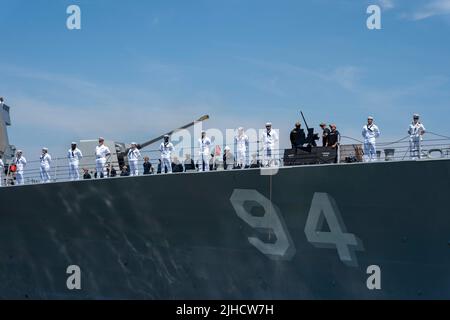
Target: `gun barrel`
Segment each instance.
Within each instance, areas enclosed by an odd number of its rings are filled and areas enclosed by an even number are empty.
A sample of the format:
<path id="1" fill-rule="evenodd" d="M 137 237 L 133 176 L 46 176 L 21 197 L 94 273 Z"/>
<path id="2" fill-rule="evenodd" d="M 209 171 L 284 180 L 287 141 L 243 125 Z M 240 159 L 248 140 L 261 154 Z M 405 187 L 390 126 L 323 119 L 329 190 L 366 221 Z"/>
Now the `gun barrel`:
<path id="1" fill-rule="evenodd" d="M 309 130 L 309 128 L 305 118 L 302 111 L 300 111 L 302 117 L 304 122 L 307 129 Z"/>
<path id="2" fill-rule="evenodd" d="M 170 135 L 177 131 L 189 128 L 190 127 L 199 122 L 201 122 L 209 119 L 209 115 L 203 115 L 203 116 L 196 120 L 181 127 L 168 132 L 159 136 L 155 138 L 145 142 L 141 144 L 139 144 L 138 148 L 141 149 L 146 147 L 160 140 L 166 135 Z"/>

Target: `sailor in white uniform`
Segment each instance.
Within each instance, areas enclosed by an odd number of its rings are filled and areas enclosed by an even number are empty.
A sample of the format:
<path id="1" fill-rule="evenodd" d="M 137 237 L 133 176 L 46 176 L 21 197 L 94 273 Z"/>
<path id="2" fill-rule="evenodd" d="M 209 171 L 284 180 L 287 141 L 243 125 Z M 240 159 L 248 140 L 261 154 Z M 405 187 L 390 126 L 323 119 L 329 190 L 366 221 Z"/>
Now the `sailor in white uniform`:
<path id="1" fill-rule="evenodd" d="M 137 144 L 135 142 L 131 142 L 131 147 L 128 152 L 127 156 L 130 169 L 130 176 L 138 176 L 138 161 L 141 156 L 140 152 L 137 148 Z"/>
<path id="2" fill-rule="evenodd" d="M 380 131 L 378 127 L 373 123 L 373 117 L 369 116 L 367 122 L 367 124 L 363 127 L 362 134 L 362 135 L 364 139 L 364 162 L 369 162 L 376 161 L 377 158 L 376 153 L 376 140 L 380 135 Z"/>
<path id="3" fill-rule="evenodd" d="M 236 156 L 237 162 L 237 166 L 239 166 L 242 170 L 247 164 L 247 149 L 249 144 L 249 140 L 248 136 L 244 133 L 244 128 L 239 126 L 237 136 L 236 134 L 235 139 L 237 158 Z"/>
<path id="4" fill-rule="evenodd" d="M 426 131 L 424 126 L 419 120 L 419 115 L 414 113 L 413 117 L 413 121 L 409 126 L 408 133 L 410 137 L 410 156 L 413 161 L 417 158 L 421 159 L 421 142 Z"/>
<path id="5" fill-rule="evenodd" d="M 51 179 L 50 174 L 50 169 L 51 157 L 49 153 L 48 152 L 48 148 L 44 147 L 43 149 L 42 147 L 42 153 L 40 157 L 40 171 L 41 183 L 46 183 L 50 182 Z"/>
<path id="6" fill-rule="evenodd" d="M 79 172 L 79 162 L 82 158 L 83 156 L 81 150 L 77 148 L 77 146 L 76 142 L 71 142 L 71 147 L 68 151 L 69 167 L 69 176 L 71 181 L 78 180 L 79 180 L 80 177 Z"/>
<path id="7" fill-rule="evenodd" d="M 272 131 L 272 123 L 268 122 L 261 138 L 261 140 L 263 144 L 263 160 L 264 166 L 269 166 L 276 165 L 275 160 L 276 144 L 279 140 L 278 135 L 273 129 Z"/>
<path id="8" fill-rule="evenodd" d="M 18 150 L 16 154 L 16 156 L 14 160 L 14 164 L 16 165 L 16 181 L 18 185 L 23 185 L 24 183 L 24 169 L 26 165 L 27 162 L 25 157 L 23 157 L 23 153 L 22 150 Z"/>
<path id="9" fill-rule="evenodd" d="M 105 166 L 106 162 L 106 158 L 111 155 L 111 153 L 109 149 L 105 144 L 104 146 L 104 138 L 100 137 L 99 140 L 99 144 L 96 148 L 95 152 L 96 156 L 96 170 L 97 178 L 102 178 L 107 176 L 107 169 Z"/>
<path id="10" fill-rule="evenodd" d="M 2 182 L 3 178 L 2 176 L 4 168 L 4 164 L 1 158 L 0 159 L 0 187 L 2 186 Z"/>
<path id="11" fill-rule="evenodd" d="M 169 141 L 169 135 L 165 135 L 164 137 L 164 141 L 162 142 L 160 146 L 161 158 L 161 174 L 162 174 L 166 173 L 166 167 L 167 169 L 167 173 L 173 173 L 172 172 L 172 168 L 171 153 L 173 152 L 174 148 L 173 144 Z"/>
<path id="12" fill-rule="evenodd" d="M 201 133 L 201 137 L 198 141 L 199 145 L 199 158 L 197 162 L 198 166 L 200 172 L 207 171 L 209 171 L 210 151 L 211 141 L 206 135 L 206 131 L 202 131 Z"/>

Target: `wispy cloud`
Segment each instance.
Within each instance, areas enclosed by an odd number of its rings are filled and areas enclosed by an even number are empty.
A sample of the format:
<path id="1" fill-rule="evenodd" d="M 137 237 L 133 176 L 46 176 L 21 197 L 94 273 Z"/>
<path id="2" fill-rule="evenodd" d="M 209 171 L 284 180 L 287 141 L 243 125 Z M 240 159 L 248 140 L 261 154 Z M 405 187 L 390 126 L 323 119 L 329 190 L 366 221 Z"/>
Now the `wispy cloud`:
<path id="1" fill-rule="evenodd" d="M 299 77 L 299 76 L 311 79 L 312 78 L 321 81 L 336 84 L 345 89 L 350 90 L 355 89 L 363 74 L 363 70 L 356 66 L 340 66 L 330 69 L 321 69 L 309 68 L 302 66 L 281 62 L 274 62 L 255 59 L 237 57 L 237 59 L 271 71 L 276 75 L 264 80 L 260 86 L 270 93 L 274 93 L 278 95 L 284 95 L 282 90 L 278 89 L 281 81 L 280 77 Z"/>
<path id="2" fill-rule="evenodd" d="M 21 78 L 28 78 L 26 79 L 54 82 L 70 87 L 74 86 L 78 87 L 89 88 L 95 89 L 97 85 L 92 82 L 80 79 L 74 76 L 70 76 L 63 74 L 52 73 L 47 71 L 27 69 L 22 67 L 2 63 L 0 66 L 3 74 L 6 74 Z"/>
<path id="3" fill-rule="evenodd" d="M 0 87 L 8 92 L 7 99 L 12 108 L 13 125 L 11 129 L 11 140 L 22 148 L 33 150 L 43 144 L 56 150 L 58 146 L 66 146 L 68 141 L 83 139 L 91 139 L 101 135 L 119 141 L 137 140 L 142 141 L 194 120 L 205 113 L 211 115 L 212 119 L 205 124 L 206 128 L 213 126 L 217 128 L 232 128 L 236 119 L 226 113 L 217 116 L 221 109 L 226 111 L 228 107 L 219 93 L 207 89 L 190 91 L 188 95 L 179 96 L 158 92 L 158 86 L 150 89 L 149 82 L 144 80 L 140 86 L 115 84 L 107 85 L 103 82 L 81 77 L 74 77 L 61 73 L 0 64 L 0 68 L 6 76 L 0 80 Z M 154 75 L 157 80 L 172 82 L 182 76 L 182 72 L 176 66 L 159 63 L 147 63 L 141 71 Z M 8 82 L 2 80 L 16 78 L 25 85 L 18 87 L 13 85 L 7 88 Z M 22 132 L 34 132 L 38 135 L 32 139 Z"/>
<path id="4" fill-rule="evenodd" d="M 394 0 L 378 0 L 379 5 L 385 10 L 393 9 L 395 7 L 395 3 Z"/>
<path id="5" fill-rule="evenodd" d="M 354 90 L 357 86 L 360 81 L 362 73 L 363 73 L 361 68 L 354 66 L 340 66 L 335 69 L 325 77 L 328 81 L 332 81 L 336 83 L 342 87 L 348 90 Z"/>
<path id="6" fill-rule="evenodd" d="M 286 97 L 286 93 L 280 85 L 280 77 L 276 76 L 269 76 L 256 78 L 244 79 L 240 79 L 243 83 L 252 87 L 262 92 L 272 95 L 280 97 Z"/>
<path id="7" fill-rule="evenodd" d="M 411 14 L 407 15 L 407 18 L 417 21 L 427 19 L 435 16 L 446 15 L 450 15 L 450 0 L 434 0 L 429 3 L 423 6 L 416 10 Z"/>

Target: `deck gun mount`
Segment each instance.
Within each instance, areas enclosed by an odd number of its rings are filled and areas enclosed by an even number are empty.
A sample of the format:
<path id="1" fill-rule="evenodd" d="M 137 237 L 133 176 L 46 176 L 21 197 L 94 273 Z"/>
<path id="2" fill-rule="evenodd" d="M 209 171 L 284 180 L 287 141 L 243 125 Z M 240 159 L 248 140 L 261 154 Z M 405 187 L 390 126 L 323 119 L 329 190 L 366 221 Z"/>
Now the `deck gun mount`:
<path id="1" fill-rule="evenodd" d="M 127 155 L 129 150 L 131 146 L 122 142 L 118 142 L 110 140 L 105 140 L 104 142 L 106 146 L 110 149 L 113 154 L 108 158 L 108 163 L 112 163 L 115 167 L 118 163 L 120 170 L 124 165 L 128 165 Z M 87 168 L 92 169 L 94 168 L 94 164 L 92 159 L 95 157 L 94 150 L 98 143 L 98 140 L 81 140 L 78 146 L 83 153 L 84 157 L 80 162 L 80 168 Z M 204 115 L 198 119 L 185 125 L 178 128 L 170 131 L 150 140 L 144 142 L 137 145 L 138 149 L 142 149 L 154 143 L 162 140 L 165 135 L 171 135 L 176 132 L 180 130 L 186 129 L 194 125 L 199 122 L 209 119 L 209 115 Z"/>
<path id="2" fill-rule="evenodd" d="M 205 120 L 209 119 L 209 115 L 204 115 L 198 119 L 183 126 L 179 128 L 170 131 L 157 137 L 139 144 L 136 146 L 139 150 L 144 148 L 150 145 L 163 139 L 165 135 L 171 135 L 175 132 L 181 130 L 186 129 L 194 125 L 199 122 L 205 121 Z M 115 148 L 117 155 L 119 167 L 122 168 L 123 164 L 128 165 L 127 155 L 129 150 L 131 146 L 127 147 L 125 143 L 115 142 Z"/>
<path id="3" fill-rule="evenodd" d="M 302 111 L 300 111 L 302 117 L 305 125 L 307 129 L 307 135 L 303 143 L 304 144 L 305 144 L 309 147 L 315 147 L 317 146 L 316 141 L 320 139 L 318 134 L 316 133 L 314 133 L 314 128 L 309 128 L 305 118 Z"/>

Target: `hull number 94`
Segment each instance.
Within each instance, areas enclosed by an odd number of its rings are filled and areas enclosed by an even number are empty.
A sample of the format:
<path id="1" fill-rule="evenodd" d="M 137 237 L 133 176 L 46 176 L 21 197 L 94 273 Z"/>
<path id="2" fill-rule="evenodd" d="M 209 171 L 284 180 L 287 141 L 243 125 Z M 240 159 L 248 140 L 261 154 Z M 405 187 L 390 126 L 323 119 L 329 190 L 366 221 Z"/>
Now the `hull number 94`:
<path id="1" fill-rule="evenodd" d="M 248 241 L 261 252 L 272 259 L 279 259 L 290 260 L 295 255 L 296 249 L 279 209 L 267 198 L 257 191 L 252 189 L 235 189 L 230 199 L 231 203 L 234 208 L 237 215 L 252 228 L 259 230 L 264 230 L 271 233 L 275 236 L 273 241 L 264 241 L 257 237 L 248 237 Z M 357 258 L 355 254 L 356 250 L 363 251 L 363 245 L 360 239 L 355 235 L 348 232 L 337 205 L 334 199 L 328 193 L 314 193 L 304 230 L 307 241 L 317 248 L 336 248 L 339 259 L 345 264 L 349 266 L 358 266 Z M 263 207 L 264 213 L 256 216 L 252 212 L 255 207 Z M 330 231 L 322 231 L 325 220 L 328 225 Z"/>

